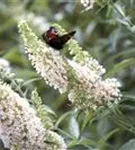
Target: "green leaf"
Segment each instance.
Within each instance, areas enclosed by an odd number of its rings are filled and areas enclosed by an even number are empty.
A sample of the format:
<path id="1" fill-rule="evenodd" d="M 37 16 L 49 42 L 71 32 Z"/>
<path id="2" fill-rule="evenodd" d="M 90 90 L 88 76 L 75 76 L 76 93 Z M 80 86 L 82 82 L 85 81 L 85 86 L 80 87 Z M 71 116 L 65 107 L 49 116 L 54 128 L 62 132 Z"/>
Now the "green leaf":
<path id="1" fill-rule="evenodd" d="M 91 112 L 92 113 L 86 113 L 83 120 L 81 128 L 81 132 L 83 132 L 86 127 L 89 123 L 92 124 L 92 123 L 95 119 L 95 114 Z"/>
<path id="2" fill-rule="evenodd" d="M 33 78 L 24 82 L 22 86 L 25 86 L 33 82 L 41 80 L 40 76 L 39 78 Z"/>
<path id="3" fill-rule="evenodd" d="M 62 121 L 67 118 L 67 117 L 73 113 L 73 111 L 70 111 L 64 114 L 59 118 L 55 124 L 55 128 L 57 128 Z"/>
<path id="4" fill-rule="evenodd" d="M 128 58 L 130 59 L 126 59 L 121 62 L 117 64 L 115 64 L 115 65 L 105 76 L 105 78 L 113 76 L 118 72 L 120 72 L 120 70 L 122 70 L 128 67 L 133 65 L 134 63 L 135 65 L 135 59 L 133 58 Z"/>
<path id="5" fill-rule="evenodd" d="M 98 141 L 98 144 L 100 148 L 104 146 L 105 145 L 107 140 L 114 134 L 120 130 L 118 129 L 116 129 L 112 131 L 103 136 L 103 138 L 102 139 Z"/>
<path id="6" fill-rule="evenodd" d="M 135 150 L 135 139 L 133 139 L 129 141 L 122 146 L 119 150 Z"/>
<path id="7" fill-rule="evenodd" d="M 123 94 L 123 98 L 130 100 L 131 100 L 135 101 L 135 95 L 127 94 Z"/>
<path id="8" fill-rule="evenodd" d="M 111 114 L 110 119 L 120 127 L 123 129 L 128 131 L 134 134 L 135 132 L 134 121 L 135 123 L 134 119 L 133 119 L 130 117 L 126 116 L 121 113 L 121 114 L 112 115 Z"/>
<path id="9" fill-rule="evenodd" d="M 89 146 L 87 145 L 94 146 L 96 147 L 97 143 L 98 142 L 93 141 L 95 140 L 86 139 L 82 139 L 80 140 L 72 140 L 72 142 L 68 144 L 68 148 L 71 148 L 78 145 Z"/>
<path id="10" fill-rule="evenodd" d="M 119 4 L 117 3 L 113 6 L 115 6 L 115 8 L 119 13 L 122 17 L 126 17 L 125 16 L 124 8 Z"/>
<path id="11" fill-rule="evenodd" d="M 104 64 L 108 65 L 109 64 L 113 64 L 113 61 L 117 60 L 116 59 L 121 57 L 126 59 L 126 58 L 131 56 L 135 54 L 135 48 L 133 48 L 128 50 L 122 51 L 120 52 L 115 54 L 115 55 L 112 56 L 107 58 L 104 62 Z M 113 40 L 114 42 L 114 39 Z"/>
<path id="12" fill-rule="evenodd" d="M 75 115 L 73 115 L 70 117 L 69 124 L 69 128 L 70 134 L 71 134 L 76 138 L 78 138 L 80 134 L 79 125 L 76 119 Z"/>
<path id="13" fill-rule="evenodd" d="M 19 68 L 15 69 L 14 70 L 14 74 L 15 72 L 16 76 L 24 79 L 27 80 L 31 78 L 37 78 L 38 76 L 36 72 L 32 70 L 25 69 L 23 70 Z"/>

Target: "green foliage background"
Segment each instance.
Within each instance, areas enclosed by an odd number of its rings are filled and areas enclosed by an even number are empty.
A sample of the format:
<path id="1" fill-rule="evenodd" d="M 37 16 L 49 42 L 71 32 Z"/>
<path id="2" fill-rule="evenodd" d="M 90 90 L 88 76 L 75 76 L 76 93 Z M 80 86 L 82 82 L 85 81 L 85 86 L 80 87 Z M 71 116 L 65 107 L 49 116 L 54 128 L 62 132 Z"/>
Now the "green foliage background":
<path id="1" fill-rule="evenodd" d="M 44 103 L 50 107 L 57 115 L 56 120 L 56 127 L 59 126 L 59 133 L 65 137 L 69 146 L 69 150 L 135 150 L 135 98 L 134 94 L 135 90 L 135 35 L 135 0 L 99 0 L 94 6 L 94 8 L 88 11 L 83 11 L 84 9 L 79 0 L 0 0 L 0 53 L 1 57 L 7 59 L 11 64 L 12 70 L 18 78 L 24 79 L 25 83 L 21 88 L 25 91 L 27 87 L 27 98 L 29 98 L 31 92 L 36 87 L 38 92 Z M 90 119 L 88 114 L 84 119 L 84 113 L 78 114 L 72 110 L 72 106 L 65 95 L 61 95 L 55 90 L 47 86 L 43 80 L 39 79 L 40 78 L 32 67 L 24 53 L 24 49 L 18 30 L 16 17 L 21 15 L 25 14 L 26 17 L 34 14 L 33 22 L 29 20 L 29 23 L 40 39 L 42 32 L 35 26 L 34 21 L 38 26 L 43 26 L 47 29 L 51 24 L 56 23 L 60 25 L 68 31 L 75 30 L 77 31 L 75 38 L 83 48 L 87 50 L 95 58 L 107 69 L 106 77 L 117 77 L 122 85 L 121 89 L 123 94 L 122 102 L 118 106 L 117 110 L 104 112 L 96 117 Z M 36 17 L 40 20 L 45 19 L 44 23 L 38 22 L 36 23 Z"/>

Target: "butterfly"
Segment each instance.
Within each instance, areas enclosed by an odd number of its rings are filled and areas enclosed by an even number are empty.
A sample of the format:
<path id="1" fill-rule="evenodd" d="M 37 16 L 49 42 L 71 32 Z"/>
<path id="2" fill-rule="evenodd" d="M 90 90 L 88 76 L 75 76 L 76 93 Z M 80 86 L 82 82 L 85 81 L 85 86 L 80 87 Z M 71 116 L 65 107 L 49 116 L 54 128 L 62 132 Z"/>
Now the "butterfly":
<path id="1" fill-rule="evenodd" d="M 72 31 L 68 33 L 61 36 L 59 35 L 55 27 L 51 26 L 47 31 L 42 34 L 42 37 L 45 42 L 52 47 L 58 50 L 62 49 L 63 47 L 71 38 L 76 32 L 77 31 Z"/>

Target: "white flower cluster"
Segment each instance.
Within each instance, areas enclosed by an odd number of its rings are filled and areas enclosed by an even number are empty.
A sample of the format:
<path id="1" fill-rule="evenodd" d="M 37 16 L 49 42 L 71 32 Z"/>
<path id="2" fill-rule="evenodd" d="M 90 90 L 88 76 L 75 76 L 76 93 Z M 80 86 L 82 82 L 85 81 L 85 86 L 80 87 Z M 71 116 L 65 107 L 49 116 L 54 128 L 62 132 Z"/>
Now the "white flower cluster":
<path id="1" fill-rule="evenodd" d="M 6 59 L 2 58 L 0 58 L 0 72 L 2 73 L 6 72 L 4 73 L 9 74 L 11 72 L 11 68 L 9 63 Z"/>
<path id="2" fill-rule="evenodd" d="M 93 57 L 91 57 L 84 59 L 82 64 L 81 62 L 80 64 L 88 68 L 93 71 L 97 74 L 99 75 L 103 75 L 106 71 L 104 67 L 103 69 L 103 65 L 102 67 L 97 60 L 92 58 Z"/>
<path id="3" fill-rule="evenodd" d="M 36 56 L 38 57 L 33 57 L 29 56 L 30 60 L 34 62 L 33 65 L 38 73 L 45 79 L 47 84 L 54 87 L 54 89 L 59 89 L 60 93 L 66 92 L 68 84 L 67 74 L 66 65 L 61 56 L 60 57 L 60 53 L 50 48 L 46 48 L 44 47 L 41 52 Z M 27 49 L 28 54 L 29 53 L 29 49 Z"/>
<path id="4" fill-rule="evenodd" d="M 63 138 L 51 131 L 45 129 L 41 121 L 37 116 L 36 118 L 36 113 L 35 111 L 24 98 L 22 98 L 15 92 L 6 84 L 0 82 L 0 133 L 0 137 L 4 143 L 5 147 L 10 148 L 16 147 L 20 150 L 66 150 L 66 145 L 64 142 Z M 50 132 L 52 136 L 51 140 L 50 138 Z M 48 140 L 50 143 L 52 144 L 48 144 Z"/>
<path id="5" fill-rule="evenodd" d="M 52 145 L 50 144 L 47 145 L 47 150 L 67 150 L 67 147 L 62 137 L 52 131 L 48 131 L 47 134 L 47 142 L 50 143 L 54 143 Z"/>
<path id="6" fill-rule="evenodd" d="M 120 90 L 118 89 L 120 86 L 119 82 L 115 79 L 110 79 L 102 80 L 101 74 L 104 72 L 104 69 L 101 69 L 100 72 L 96 70 L 93 69 L 95 68 L 90 68 L 85 65 L 83 65 L 83 66 L 73 61 L 68 61 L 70 66 L 72 67 L 76 82 L 73 83 L 73 86 L 71 83 L 71 90 L 69 90 L 69 93 L 68 97 L 70 101 L 75 104 L 77 108 L 82 109 L 90 109 L 95 111 L 98 109 L 106 107 L 112 107 L 113 104 L 117 104 L 119 101 L 121 97 Z M 96 62 L 95 65 L 93 60 L 93 66 L 97 67 L 98 69 L 98 65 Z"/>
<path id="7" fill-rule="evenodd" d="M 93 8 L 93 6 L 95 2 L 95 0 L 80 0 L 80 2 L 84 7 L 86 11 Z"/>
<path id="8" fill-rule="evenodd" d="M 0 59 L 0 69 L 5 69 L 9 71 L 10 73 L 10 68 L 11 70 L 9 62 L 5 59 L 1 58 Z"/>
<path id="9" fill-rule="evenodd" d="M 117 79 L 108 79 L 104 80 L 103 81 L 102 76 L 106 71 L 99 63 L 98 61 L 87 55 L 86 54 L 86 58 L 83 51 L 82 54 L 85 57 L 79 61 L 78 57 L 74 57 L 73 60 L 68 60 L 61 56 L 59 52 L 50 48 L 39 40 L 37 38 L 25 22 L 21 22 L 19 26 L 24 42 L 24 43 L 27 47 L 27 50 L 28 56 L 36 70 L 45 80 L 50 86 L 52 86 L 60 91 L 61 93 L 66 92 L 68 93 L 68 97 L 69 99 L 77 108 L 82 109 L 91 109 L 96 111 L 98 109 L 106 107 L 112 107 L 114 103 L 116 105 L 121 98 L 121 94 L 119 89 L 120 85 Z M 73 48 L 74 50 L 74 45 Z"/>
<path id="10" fill-rule="evenodd" d="M 2 58 L 0 58 L 0 78 L 3 80 L 8 79 L 12 79 L 15 75 L 15 74 L 11 72 L 11 67 L 9 63 L 6 59 Z"/>
<path id="11" fill-rule="evenodd" d="M 17 145 L 20 150 L 33 150 L 31 149 L 39 150 L 43 150 L 46 148 L 45 141 L 44 143 L 46 131 L 43 126 L 39 118 L 36 117 L 36 112 L 30 107 L 28 102 L 24 99 L 22 98 L 16 93 L 7 85 L 2 83 L 0 83 L 0 130 L 0 138 L 2 138 L 5 146 L 10 148 Z"/>
<path id="12" fill-rule="evenodd" d="M 59 52 L 52 49 L 53 48 L 49 48 L 45 45 L 46 44 L 40 41 L 42 40 L 37 39 L 36 35 L 33 33 L 26 23 L 22 21 L 19 25 L 20 31 L 26 47 L 26 53 L 27 53 L 29 58 L 37 72 L 38 73 L 44 78 L 47 84 L 54 87 L 54 89 L 59 89 L 60 93 L 62 93 L 66 91 L 67 90 L 68 82 L 67 76 L 66 63 L 64 62 L 62 57 Z"/>

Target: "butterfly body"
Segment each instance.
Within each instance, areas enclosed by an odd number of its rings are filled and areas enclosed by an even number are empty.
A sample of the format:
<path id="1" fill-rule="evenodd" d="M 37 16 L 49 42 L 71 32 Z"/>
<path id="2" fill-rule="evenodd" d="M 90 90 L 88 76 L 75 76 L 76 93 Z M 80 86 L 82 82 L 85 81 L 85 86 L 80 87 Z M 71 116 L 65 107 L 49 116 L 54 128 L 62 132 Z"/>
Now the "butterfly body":
<path id="1" fill-rule="evenodd" d="M 52 47 L 58 50 L 62 49 L 63 47 L 69 40 L 76 32 L 77 31 L 73 31 L 68 33 L 61 36 L 60 36 L 55 28 L 56 27 L 50 27 L 48 31 L 47 29 L 47 32 L 43 33 L 43 35 L 42 36 L 45 42 Z"/>

